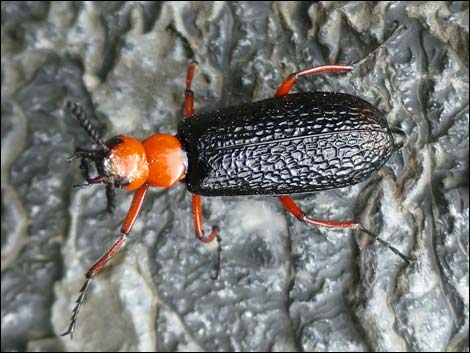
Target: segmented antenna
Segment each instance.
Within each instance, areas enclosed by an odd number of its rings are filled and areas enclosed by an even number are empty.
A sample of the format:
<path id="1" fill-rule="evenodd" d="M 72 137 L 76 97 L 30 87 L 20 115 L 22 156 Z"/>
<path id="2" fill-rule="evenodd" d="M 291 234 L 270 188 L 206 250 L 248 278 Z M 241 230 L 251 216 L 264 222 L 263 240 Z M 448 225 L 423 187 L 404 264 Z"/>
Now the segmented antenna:
<path id="1" fill-rule="evenodd" d="M 217 233 L 216 237 L 218 245 L 217 252 L 217 260 L 215 268 L 216 270 L 215 275 L 212 275 L 210 276 L 212 280 L 217 280 L 219 276 L 220 270 L 220 260 L 222 248 L 221 249 L 221 244 L 222 240 L 219 234 Z"/>
<path id="2" fill-rule="evenodd" d="M 99 145 L 103 150 L 108 150 L 108 148 L 99 134 L 87 118 L 85 113 L 83 109 L 80 104 L 67 100 L 65 104 L 65 108 L 76 118 L 84 130 L 85 130 L 95 143 Z"/>
<path id="3" fill-rule="evenodd" d="M 75 307 L 74 307 L 70 321 L 70 324 L 68 330 L 62 334 L 61 335 L 61 336 L 65 336 L 70 334 L 71 339 L 73 339 L 73 333 L 74 333 L 77 320 L 81 305 L 83 304 L 85 298 L 85 294 L 88 288 L 90 282 L 92 278 L 87 278 L 80 291 L 79 297 L 77 298 Z"/>
<path id="4" fill-rule="evenodd" d="M 397 249 L 384 240 L 379 237 L 377 235 L 366 229 L 361 225 L 359 225 L 358 229 L 379 241 L 379 242 L 404 260 L 408 265 L 411 264 L 412 260 L 408 257 L 403 254 Z"/>

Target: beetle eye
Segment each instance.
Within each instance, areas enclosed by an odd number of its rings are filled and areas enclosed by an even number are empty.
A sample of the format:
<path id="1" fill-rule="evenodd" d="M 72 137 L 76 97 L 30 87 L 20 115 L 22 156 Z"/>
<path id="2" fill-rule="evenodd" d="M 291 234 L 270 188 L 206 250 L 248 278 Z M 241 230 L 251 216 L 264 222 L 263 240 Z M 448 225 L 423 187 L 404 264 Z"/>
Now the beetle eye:
<path id="1" fill-rule="evenodd" d="M 114 136 L 116 137 L 113 137 L 107 141 L 106 140 L 106 145 L 110 150 L 119 145 L 123 143 L 123 139 L 119 136 Z"/>

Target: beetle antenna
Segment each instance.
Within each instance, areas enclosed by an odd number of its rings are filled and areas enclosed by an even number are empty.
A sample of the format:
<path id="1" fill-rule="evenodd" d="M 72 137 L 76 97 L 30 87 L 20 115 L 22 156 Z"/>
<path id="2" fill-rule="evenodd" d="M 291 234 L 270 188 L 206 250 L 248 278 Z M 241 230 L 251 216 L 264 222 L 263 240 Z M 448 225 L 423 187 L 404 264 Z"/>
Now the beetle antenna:
<path id="1" fill-rule="evenodd" d="M 363 232 L 374 238 L 390 250 L 401 258 L 409 265 L 414 261 L 402 253 L 397 249 L 387 242 L 379 237 L 379 236 L 366 229 L 361 225 L 359 225 L 358 229 Z"/>
<path id="2" fill-rule="evenodd" d="M 73 339 L 73 333 L 74 333 L 77 320 L 81 305 L 83 304 L 85 298 L 85 294 L 88 288 L 90 282 L 92 278 L 87 278 L 85 282 L 80 290 L 80 294 L 75 303 L 77 303 L 76 304 L 72 312 L 72 315 L 70 320 L 70 324 L 66 332 L 65 332 L 60 336 L 65 336 L 70 334 L 71 339 Z"/>
<path id="3" fill-rule="evenodd" d="M 103 149 L 107 151 L 108 148 L 99 134 L 95 128 L 88 119 L 81 105 L 77 103 L 67 100 L 65 104 L 65 108 L 77 119 L 83 129 L 87 132 L 91 139 Z"/>
<path id="4" fill-rule="evenodd" d="M 217 260 L 215 268 L 216 269 L 215 274 L 210 276 L 212 280 L 217 280 L 219 276 L 220 270 L 220 262 L 222 247 L 221 249 L 221 244 L 222 240 L 219 234 L 217 233 L 216 237 L 218 245 L 217 252 Z"/>

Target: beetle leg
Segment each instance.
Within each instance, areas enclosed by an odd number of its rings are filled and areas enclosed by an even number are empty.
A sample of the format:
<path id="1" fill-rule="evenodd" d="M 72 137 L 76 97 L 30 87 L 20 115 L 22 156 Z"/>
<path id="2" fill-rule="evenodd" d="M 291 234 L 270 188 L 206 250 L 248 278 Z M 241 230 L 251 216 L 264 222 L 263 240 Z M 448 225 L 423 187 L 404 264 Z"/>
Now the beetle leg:
<path id="1" fill-rule="evenodd" d="M 300 209 L 290 196 L 278 196 L 279 199 L 286 209 L 294 216 L 299 220 L 303 222 L 311 225 L 327 227 L 332 228 L 348 228 L 357 229 L 373 237 L 383 245 L 385 246 L 409 264 L 411 263 L 411 259 L 406 256 L 394 247 L 387 242 L 380 238 L 375 234 L 366 229 L 359 223 L 355 221 L 334 221 L 315 219 L 306 216 L 304 212 Z"/>
<path id="2" fill-rule="evenodd" d="M 201 199 L 200 195 L 193 194 L 192 196 L 193 208 L 192 206 L 193 212 L 194 224 L 195 234 L 198 239 L 203 242 L 206 243 L 212 242 L 218 233 L 220 229 L 216 226 L 212 226 L 211 233 L 207 236 L 204 235 L 203 226 L 202 214 Z"/>
<path id="3" fill-rule="evenodd" d="M 217 250 L 217 255 L 216 270 L 215 275 L 211 275 L 211 279 L 216 280 L 218 277 L 220 270 L 220 254 L 222 250 L 221 247 L 221 238 L 219 234 L 219 226 L 212 226 L 211 232 L 206 236 L 204 235 L 202 214 L 201 199 L 201 195 L 192 194 L 193 210 L 193 215 L 195 235 L 197 239 L 205 243 L 209 243 L 216 239 L 218 247 Z"/>
<path id="4" fill-rule="evenodd" d="M 212 226 L 212 230 L 208 236 L 204 235 L 202 215 L 201 199 L 200 195 L 193 194 L 192 197 L 194 226 L 196 238 L 205 243 L 211 242 L 216 238 L 218 242 L 218 253 L 216 271 L 215 276 L 211 276 L 212 279 L 217 279 L 220 271 L 220 265 L 221 239 L 219 235 L 219 228 L 216 226 Z M 194 113 L 194 95 L 191 89 L 191 84 L 197 64 L 193 62 L 188 69 L 186 83 L 184 113 L 185 119 L 191 117 Z"/>
<path id="5" fill-rule="evenodd" d="M 202 216 L 201 199 L 200 195 L 193 194 L 192 196 L 194 224 L 195 234 L 198 239 L 205 243 L 211 242 L 216 236 L 219 230 L 218 226 L 213 226 L 211 232 L 208 236 L 204 236 Z M 188 69 L 186 83 L 185 98 L 185 102 L 184 111 L 185 119 L 190 117 L 194 114 L 193 103 L 193 92 L 191 89 L 191 85 L 194 74 L 196 67 L 196 63 L 192 63 Z"/>
<path id="6" fill-rule="evenodd" d="M 119 239 L 107 253 L 87 272 L 86 277 L 91 278 L 95 277 L 102 269 L 111 258 L 119 249 L 125 241 L 127 236 L 131 230 L 137 217 L 143 203 L 144 198 L 148 189 L 148 184 L 145 184 L 136 191 L 130 208 L 123 224 L 121 228 L 121 235 Z"/>
<path id="7" fill-rule="evenodd" d="M 148 184 L 145 184 L 136 191 L 130 208 L 121 229 L 121 235 L 114 245 L 107 251 L 105 255 L 96 262 L 88 271 L 85 276 L 86 280 L 80 291 L 80 295 L 76 301 L 76 305 L 72 313 L 70 324 L 67 331 L 62 334 L 62 336 L 70 334 L 72 339 L 75 328 L 80 308 L 84 300 L 86 292 L 89 286 L 89 282 L 97 275 L 101 272 L 104 267 L 118 251 L 126 241 L 127 236 L 131 230 L 140 210 L 148 188 Z"/>
<path id="8" fill-rule="evenodd" d="M 112 214 L 115 208 L 116 200 L 115 202 L 116 197 L 116 193 L 114 187 L 115 186 L 111 183 L 107 183 L 106 186 L 107 209 L 108 213 L 110 213 Z"/>
<path id="9" fill-rule="evenodd" d="M 297 81 L 299 77 L 318 74 L 323 73 L 332 73 L 347 72 L 351 71 L 354 67 L 347 65 L 325 65 L 323 66 L 313 67 L 307 68 L 289 75 L 280 86 L 277 91 L 275 95 L 277 97 L 283 96 L 288 94 Z"/>
<path id="10" fill-rule="evenodd" d="M 193 194 L 192 196 L 194 224 L 195 234 L 198 239 L 205 243 L 208 243 L 214 240 L 219 230 L 218 226 L 213 226 L 211 232 L 208 236 L 204 236 L 202 216 L 201 197 L 200 195 Z M 192 63 L 189 68 L 187 74 L 185 96 L 185 104 L 184 108 L 185 118 L 189 118 L 194 114 L 193 103 L 193 92 L 191 89 L 191 85 L 194 74 L 196 67 L 196 63 Z"/>
<path id="11" fill-rule="evenodd" d="M 334 221 L 315 219 L 306 216 L 304 212 L 300 209 L 290 196 L 278 196 L 279 199 L 284 206 L 294 217 L 301 221 L 312 225 L 321 226 L 332 228 L 358 228 L 358 223 L 354 221 Z"/>
<path id="12" fill-rule="evenodd" d="M 216 238 L 218 243 L 217 254 L 216 270 L 214 275 L 211 275 L 211 279 L 215 281 L 218 277 L 220 272 L 220 260 L 222 248 L 221 247 L 221 242 L 222 240 L 219 234 L 217 232 Z"/>
<path id="13" fill-rule="evenodd" d="M 200 195 L 192 194 L 194 228 L 196 237 L 201 241 L 205 243 L 212 242 L 216 237 L 218 242 L 218 258 L 216 270 L 216 275 L 211 277 L 215 280 L 218 276 L 220 268 L 220 254 L 221 250 L 220 245 L 221 240 L 218 234 L 219 230 L 218 226 L 213 226 L 211 232 L 208 236 L 204 236 L 202 214 L 201 199 Z M 187 74 L 185 96 L 184 113 L 185 119 L 191 117 L 194 113 L 194 95 L 191 89 L 191 85 L 196 67 L 196 63 L 192 63 L 189 68 Z"/>

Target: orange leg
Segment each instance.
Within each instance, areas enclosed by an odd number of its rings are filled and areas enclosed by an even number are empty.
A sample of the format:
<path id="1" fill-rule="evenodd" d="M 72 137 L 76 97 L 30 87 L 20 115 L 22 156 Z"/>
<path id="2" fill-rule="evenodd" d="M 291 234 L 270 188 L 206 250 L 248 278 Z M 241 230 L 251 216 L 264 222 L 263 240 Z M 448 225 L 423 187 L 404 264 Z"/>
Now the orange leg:
<path id="1" fill-rule="evenodd" d="M 194 227 L 196 236 L 201 242 L 208 243 L 214 240 L 218 233 L 220 229 L 216 226 L 212 226 L 211 232 L 208 236 L 204 236 L 203 225 L 202 215 L 201 200 L 201 195 L 192 194 L 193 207 Z"/>
<path id="2" fill-rule="evenodd" d="M 306 216 L 304 212 L 297 206 L 290 196 L 281 196 L 278 197 L 281 202 L 289 212 L 299 220 L 305 223 L 316 226 L 320 226 L 332 228 L 350 228 L 357 229 L 365 233 L 374 238 L 404 260 L 406 262 L 410 264 L 411 260 L 406 256 L 387 242 L 377 236 L 377 235 L 366 229 L 359 223 L 355 221 L 334 221 L 315 219 Z"/>
<path id="3" fill-rule="evenodd" d="M 123 225 L 121 228 L 121 235 L 115 244 L 107 251 L 105 255 L 94 264 L 88 271 L 85 276 L 86 280 L 80 291 L 80 295 L 76 301 L 76 305 L 72 313 L 70 324 L 68 330 L 61 335 L 63 336 L 70 334 L 72 338 L 75 328 L 80 308 L 84 300 L 86 291 L 87 291 L 91 279 L 92 279 L 101 272 L 104 267 L 123 245 L 127 236 L 131 230 L 142 206 L 146 193 L 148 189 L 148 185 L 145 184 L 136 191 L 130 208 Z"/>
<path id="4" fill-rule="evenodd" d="M 213 226 L 211 232 L 208 236 L 204 236 L 203 225 L 202 209 L 201 204 L 201 196 L 194 194 L 192 196 L 194 224 L 195 234 L 197 238 L 205 243 L 208 243 L 214 240 L 220 230 L 217 226 Z M 194 114 L 194 110 L 193 105 L 194 105 L 193 92 L 191 89 L 191 85 L 194 74 L 196 68 L 196 64 L 194 63 L 190 65 L 187 74 L 185 96 L 184 113 L 185 119 L 190 117 Z"/>
<path id="5" fill-rule="evenodd" d="M 135 193 L 132 203 L 125 220 L 123 225 L 121 228 L 121 234 L 119 239 L 97 263 L 90 268 L 86 275 L 87 278 L 92 278 L 96 276 L 103 268 L 121 247 L 124 243 L 128 235 L 131 230 L 140 210 L 149 185 L 145 184 L 138 189 Z"/>
<path id="6" fill-rule="evenodd" d="M 327 65 L 321 66 L 308 68 L 294 73 L 288 76 L 288 77 L 280 86 L 277 91 L 275 95 L 277 97 L 287 95 L 290 91 L 297 81 L 299 77 L 318 74 L 323 73 L 327 73 L 350 72 L 353 68 L 352 66 L 344 65 Z"/>
<path id="7" fill-rule="evenodd" d="M 279 199 L 286 209 L 299 220 L 306 223 L 313 225 L 334 228 L 358 228 L 359 224 L 354 221 L 334 221 L 315 219 L 306 216 L 304 212 L 300 209 L 290 196 L 280 196 Z"/>

